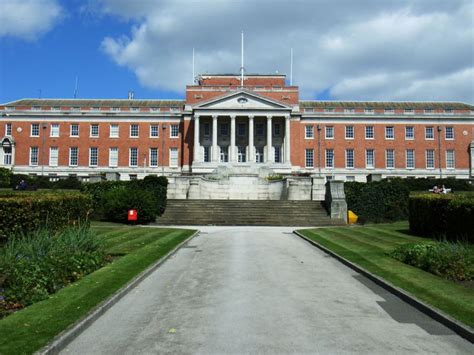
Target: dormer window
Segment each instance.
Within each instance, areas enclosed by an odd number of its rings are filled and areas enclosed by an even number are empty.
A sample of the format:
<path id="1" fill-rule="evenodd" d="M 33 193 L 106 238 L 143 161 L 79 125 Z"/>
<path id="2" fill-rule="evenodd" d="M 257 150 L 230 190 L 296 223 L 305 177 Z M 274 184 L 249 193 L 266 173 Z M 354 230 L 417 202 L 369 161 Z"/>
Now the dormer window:
<path id="1" fill-rule="evenodd" d="M 159 108 L 157 107 L 151 107 L 150 110 L 153 111 L 159 111 Z"/>
<path id="2" fill-rule="evenodd" d="M 430 108 L 426 108 L 425 110 L 424 108 L 424 113 L 427 114 L 432 114 L 433 112 L 434 111 Z"/>
<path id="3" fill-rule="evenodd" d="M 39 106 L 32 106 L 32 111 L 40 111 L 41 109 L 41 107 Z"/>
<path id="4" fill-rule="evenodd" d="M 385 114 L 394 114 L 394 109 L 392 108 L 386 108 L 384 111 Z"/>
<path id="5" fill-rule="evenodd" d="M 451 109 L 445 109 L 444 112 L 446 114 L 453 114 L 454 111 Z"/>
<path id="6" fill-rule="evenodd" d="M 80 107 L 74 107 L 73 106 L 72 111 L 77 111 L 75 112 L 80 111 Z"/>
<path id="7" fill-rule="evenodd" d="M 131 110 L 133 112 L 138 112 L 139 110 L 139 108 L 137 107 L 132 107 Z"/>
<path id="8" fill-rule="evenodd" d="M 404 110 L 404 113 L 407 114 L 414 114 L 414 110 L 412 108 L 408 108 Z"/>
<path id="9" fill-rule="evenodd" d="M 355 111 L 355 109 L 353 108 L 345 108 L 344 111 L 344 113 L 354 113 Z"/>
<path id="10" fill-rule="evenodd" d="M 118 107 L 112 107 L 111 110 L 117 112 L 115 111 L 120 111 L 120 108 Z"/>
<path id="11" fill-rule="evenodd" d="M 172 112 L 179 112 L 179 108 L 175 107 L 171 107 L 170 110 Z"/>
<path id="12" fill-rule="evenodd" d="M 53 111 L 60 111 L 60 106 L 54 106 L 50 109 Z"/>
<path id="13" fill-rule="evenodd" d="M 100 111 L 100 107 L 92 107 L 92 109 L 90 110 L 95 111 Z"/>
<path id="14" fill-rule="evenodd" d="M 9 111 L 12 111 L 16 109 L 16 107 L 14 106 L 6 106 L 5 109 Z"/>
<path id="15" fill-rule="evenodd" d="M 374 109 L 372 108 L 365 108 L 364 111 L 365 114 L 372 114 L 374 113 Z"/>
<path id="16" fill-rule="evenodd" d="M 314 112 L 314 108 L 305 108 L 304 111 L 307 112 Z"/>
<path id="17" fill-rule="evenodd" d="M 332 108 L 325 108 L 324 112 L 327 113 L 333 113 L 334 111 L 334 109 Z"/>

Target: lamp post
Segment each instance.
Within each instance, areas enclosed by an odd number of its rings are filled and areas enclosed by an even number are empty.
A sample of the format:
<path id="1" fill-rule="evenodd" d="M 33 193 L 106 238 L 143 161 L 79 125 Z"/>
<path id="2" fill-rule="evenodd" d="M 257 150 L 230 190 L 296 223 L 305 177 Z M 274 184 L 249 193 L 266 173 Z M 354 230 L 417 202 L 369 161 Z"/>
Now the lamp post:
<path id="1" fill-rule="evenodd" d="M 44 123 L 42 125 L 42 138 L 41 157 L 41 176 L 44 176 L 44 169 L 45 161 L 44 163 L 45 155 L 45 151 L 44 153 L 45 145 L 46 133 L 47 125 L 48 124 Z"/>
<path id="2" fill-rule="evenodd" d="M 162 134 L 161 138 L 162 142 L 161 157 L 162 157 L 161 162 L 162 170 L 162 174 L 164 177 L 164 155 L 165 137 L 165 132 L 167 127 L 164 123 L 162 126 Z"/>
<path id="3" fill-rule="evenodd" d="M 321 131 L 322 129 L 320 125 L 318 123 L 317 127 L 318 135 L 318 172 L 319 178 L 321 175 Z"/>
<path id="4" fill-rule="evenodd" d="M 439 175 L 440 179 L 442 179 L 442 174 L 441 157 L 441 136 L 442 128 L 441 126 L 437 126 L 438 138 L 438 157 Z"/>

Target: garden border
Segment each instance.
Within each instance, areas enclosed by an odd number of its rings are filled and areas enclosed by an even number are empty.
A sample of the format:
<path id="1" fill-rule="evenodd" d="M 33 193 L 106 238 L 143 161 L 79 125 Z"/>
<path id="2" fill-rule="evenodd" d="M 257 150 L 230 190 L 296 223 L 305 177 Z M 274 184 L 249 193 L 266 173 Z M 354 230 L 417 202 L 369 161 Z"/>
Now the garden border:
<path id="1" fill-rule="evenodd" d="M 131 281 L 121 288 L 110 297 L 105 300 L 95 307 L 79 320 L 53 338 L 47 345 L 35 353 L 36 354 L 46 355 L 57 354 L 62 350 L 86 329 L 102 315 L 122 298 L 136 287 L 141 282 L 161 265 L 177 252 L 180 248 L 200 233 L 197 229 L 193 234 L 179 244 L 172 250 L 153 264 L 136 276 Z"/>
<path id="2" fill-rule="evenodd" d="M 474 330 L 468 326 L 458 321 L 436 308 L 429 305 L 407 292 L 391 284 L 391 283 L 359 266 L 320 244 L 319 243 L 308 238 L 296 230 L 293 233 L 314 246 L 333 257 L 345 265 L 366 277 L 377 284 L 433 319 L 439 322 L 470 342 L 474 344 Z"/>

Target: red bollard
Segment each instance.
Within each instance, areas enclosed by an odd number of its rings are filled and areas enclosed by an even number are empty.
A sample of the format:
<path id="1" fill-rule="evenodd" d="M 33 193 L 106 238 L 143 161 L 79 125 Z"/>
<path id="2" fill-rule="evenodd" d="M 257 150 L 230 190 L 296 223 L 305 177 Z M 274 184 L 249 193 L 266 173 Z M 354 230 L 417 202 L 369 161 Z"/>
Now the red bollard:
<path id="1" fill-rule="evenodd" d="M 137 210 L 133 209 L 132 209 L 128 211 L 128 221 L 131 222 L 136 222 L 138 217 Z"/>

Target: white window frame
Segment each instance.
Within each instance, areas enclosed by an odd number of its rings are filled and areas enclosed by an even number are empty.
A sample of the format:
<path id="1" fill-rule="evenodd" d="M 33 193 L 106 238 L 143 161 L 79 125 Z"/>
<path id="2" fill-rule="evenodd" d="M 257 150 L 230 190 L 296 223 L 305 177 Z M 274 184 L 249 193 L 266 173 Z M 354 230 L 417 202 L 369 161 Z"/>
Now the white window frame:
<path id="1" fill-rule="evenodd" d="M 211 160 L 211 147 L 209 146 L 204 146 L 203 149 L 203 161 L 206 162 L 210 162 Z"/>
<path id="2" fill-rule="evenodd" d="M 89 166 L 91 167 L 95 167 L 99 166 L 99 148 L 97 147 L 90 147 L 89 150 Z M 93 157 L 96 160 L 94 161 L 93 162 Z M 93 156 L 93 152 L 95 152 L 94 154 Z"/>
<path id="3" fill-rule="evenodd" d="M 40 135 L 40 124 L 38 123 L 32 123 L 30 127 L 30 137 L 39 137 Z M 37 134 L 34 134 L 34 127 L 36 128 L 37 126 Z"/>
<path id="4" fill-rule="evenodd" d="M 393 140 L 395 139 L 395 135 L 394 126 L 386 126 L 385 129 L 385 139 L 388 140 Z M 390 137 L 389 133 L 391 130 L 392 134 Z"/>
<path id="5" fill-rule="evenodd" d="M 346 149 L 345 152 L 345 165 L 347 169 L 354 169 L 355 165 L 355 159 L 354 149 Z"/>
<path id="6" fill-rule="evenodd" d="M 237 145 L 237 152 L 238 162 L 241 163 L 245 163 L 247 161 L 246 156 L 246 147 L 244 146 L 239 145 L 238 147 Z"/>
<path id="7" fill-rule="evenodd" d="M 386 169 L 395 169 L 395 150 L 393 149 L 386 149 L 385 153 Z M 388 163 L 391 161 L 391 164 Z M 390 154 L 391 156 L 391 157 L 389 156 Z"/>
<path id="8" fill-rule="evenodd" d="M 415 169 L 415 150 L 413 149 L 407 149 L 405 153 L 406 169 Z M 409 152 L 411 156 L 410 158 L 409 156 Z M 411 164 L 409 164 L 411 158 Z"/>
<path id="9" fill-rule="evenodd" d="M 454 127 L 452 126 L 446 126 L 445 129 L 445 140 L 454 140 L 455 136 L 454 131 Z M 449 137 L 448 136 L 448 128 L 451 133 Z"/>
<path id="10" fill-rule="evenodd" d="M 326 149 L 325 152 L 325 167 L 329 169 L 333 169 L 334 167 L 334 149 Z M 331 164 L 328 163 L 330 162 Z"/>
<path id="11" fill-rule="evenodd" d="M 39 148 L 36 146 L 32 146 L 34 147 L 30 147 L 29 161 L 29 165 L 32 166 L 38 166 L 39 162 Z"/>
<path id="12" fill-rule="evenodd" d="M 434 140 L 434 127 L 432 126 L 428 127 L 425 127 L 425 140 Z M 428 132 L 431 131 L 431 137 L 428 136 Z"/>
<path id="13" fill-rule="evenodd" d="M 426 169 L 432 170 L 435 169 L 435 150 L 433 149 L 429 149 L 425 150 L 425 165 Z M 432 155 L 431 159 L 429 159 L 429 155 Z M 431 160 L 432 164 L 429 164 Z"/>
<path id="14" fill-rule="evenodd" d="M 150 138 L 159 138 L 159 125 L 157 124 L 150 124 Z M 156 134 L 154 134 L 155 128 L 156 130 Z"/>
<path id="15" fill-rule="evenodd" d="M 354 127 L 353 125 L 347 125 L 349 126 L 345 126 L 345 139 L 353 140 L 355 136 Z"/>
<path id="16" fill-rule="evenodd" d="M 138 167 L 139 161 L 138 162 L 139 152 L 137 147 L 130 147 L 129 150 L 129 167 Z M 134 163 L 133 161 L 135 160 L 136 162 Z"/>
<path id="17" fill-rule="evenodd" d="M 277 163 L 282 163 L 282 147 L 279 145 L 275 145 L 274 148 L 274 162 Z"/>
<path id="18" fill-rule="evenodd" d="M 414 140 L 415 134 L 415 127 L 413 126 L 406 126 L 405 129 L 405 140 Z M 411 129 L 412 134 L 410 137 L 408 134 L 410 127 Z"/>
<path id="19" fill-rule="evenodd" d="M 120 128 L 119 124 L 110 124 L 109 127 L 109 138 L 119 138 L 120 134 Z"/>
<path id="20" fill-rule="evenodd" d="M 314 139 L 314 126 L 310 125 L 305 125 L 305 139 Z"/>
<path id="21" fill-rule="evenodd" d="M 137 124 L 130 124 L 129 135 L 130 138 L 139 138 L 139 125 Z"/>
<path id="22" fill-rule="evenodd" d="M 99 124 L 90 124 L 90 138 L 99 138 L 100 134 Z M 97 134 L 93 134 L 94 132 L 93 133 L 93 128 L 94 128 L 97 127 Z"/>
<path id="23" fill-rule="evenodd" d="M 173 168 L 177 168 L 179 165 L 179 152 L 178 148 L 173 147 L 169 149 L 169 166 Z M 175 154 L 175 158 L 174 156 Z"/>
<path id="24" fill-rule="evenodd" d="M 305 150 L 305 168 L 314 168 L 314 149 L 308 148 L 306 149 Z"/>
<path id="25" fill-rule="evenodd" d="M 335 134 L 334 133 L 334 126 L 325 126 L 325 139 L 334 139 Z M 331 134 L 329 137 L 328 133 L 331 132 Z"/>
<path id="26" fill-rule="evenodd" d="M 50 137 L 56 138 L 60 137 L 60 124 L 58 123 L 51 123 L 50 128 Z"/>
<path id="27" fill-rule="evenodd" d="M 117 147 L 110 147 L 109 150 L 109 167 L 118 167 L 119 148 Z M 113 152 L 115 153 L 112 153 Z"/>
<path id="28" fill-rule="evenodd" d="M 219 158 L 220 162 L 228 162 L 228 155 L 229 147 L 227 146 L 219 146 L 219 152 L 220 154 Z"/>
<path id="29" fill-rule="evenodd" d="M 366 149 L 365 155 L 366 157 L 366 169 L 374 169 L 375 167 L 375 150 L 373 149 Z M 371 160 L 371 164 L 369 164 L 369 157 Z M 372 154 L 369 154 L 370 153 Z"/>
<path id="30" fill-rule="evenodd" d="M 70 137 L 79 137 L 80 130 L 79 125 L 80 124 L 75 123 L 71 123 L 70 128 Z M 73 134 L 73 127 L 77 127 L 77 134 Z"/>
<path id="31" fill-rule="evenodd" d="M 154 147 L 151 147 L 149 150 L 149 166 L 152 167 L 158 167 L 159 163 L 159 152 L 158 148 Z"/>
<path id="32" fill-rule="evenodd" d="M 371 126 L 365 126 L 365 139 L 368 140 L 373 140 L 375 136 L 375 131 L 374 126 L 370 125 Z M 368 134 L 368 132 L 371 132 L 371 138 Z"/>
<path id="33" fill-rule="evenodd" d="M 374 109 L 372 108 L 365 108 L 364 111 L 365 114 L 374 114 Z"/>
<path id="34" fill-rule="evenodd" d="M 179 124 L 171 124 L 170 127 L 170 138 L 179 138 Z"/>
<path id="35" fill-rule="evenodd" d="M 69 150 L 69 166 L 78 166 L 79 160 L 79 148 L 77 147 L 70 147 Z M 75 151 L 75 163 L 73 163 L 73 157 L 74 157 L 72 153 Z"/>
<path id="36" fill-rule="evenodd" d="M 255 147 L 255 153 L 256 163 L 263 163 L 264 161 L 264 147 Z"/>
<path id="37" fill-rule="evenodd" d="M 395 110 L 390 108 L 386 108 L 385 110 L 384 108 L 384 114 L 394 114 L 395 112 Z"/>
<path id="38" fill-rule="evenodd" d="M 449 149 L 447 150 L 446 151 L 446 156 L 445 154 L 446 160 L 446 169 L 455 169 L 455 150 Z M 449 155 L 452 155 L 450 158 Z M 448 162 L 451 162 L 449 165 Z"/>
<path id="39" fill-rule="evenodd" d="M 59 156 L 59 148 L 57 147 L 50 147 L 49 152 L 49 166 L 53 167 L 57 167 L 58 166 Z M 54 152 L 56 153 L 53 153 Z"/>
<path id="40" fill-rule="evenodd" d="M 5 136 L 7 136 L 11 137 L 12 135 L 12 123 L 6 123 L 5 126 Z"/>

